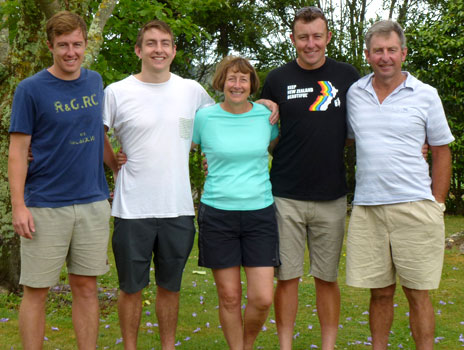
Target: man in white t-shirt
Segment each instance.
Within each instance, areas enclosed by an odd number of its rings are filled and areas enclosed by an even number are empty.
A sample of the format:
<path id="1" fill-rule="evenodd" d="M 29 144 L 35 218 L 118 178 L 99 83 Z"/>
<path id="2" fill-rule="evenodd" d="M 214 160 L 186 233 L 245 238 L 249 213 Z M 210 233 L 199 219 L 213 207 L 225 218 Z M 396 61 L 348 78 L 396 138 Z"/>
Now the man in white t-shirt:
<path id="1" fill-rule="evenodd" d="M 157 289 L 156 298 L 156 312 L 159 324 L 162 349 L 174 349 L 182 272 L 194 242 L 194 211 L 190 187 L 188 163 L 194 117 L 197 110 L 215 103 L 201 85 L 194 81 L 182 78 L 170 72 L 170 66 L 176 53 L 172 31 L 166 23 L 156 20 L 148 22 L 140 31 L 135 46 L 135 52 L 142 62 L 141 72 L 110 85 L 105 89 L 104 123 L 107 128 L 114 128 L 115 134 L 127 155 L 128 161 L 120 170 L 116 182 L 112 213 L 115 218 L 114 226 L 113 245 L 120 286 L 118 305 L 120 324 L 125 349 L 136 349 L 142 304 L 142 289 L 148 285 L 151 260 L 154 260 Z"/>
<path id="2" fill-rule="evenodd" d="M 141 72 L 110 85 L 105 89 L 104 123 L 107 128 L 114 128 L 117 137 L 127 157 L 127 161 L 118 172 L 112 211 L 114 218 L 113 249 L 118 272 L 120 291 L 118 302 L 118 309 L 125 350 L 136 349 L 142 304 L 142 289 L 148 285 L 151 259 L 154 263 L 157 289 L 156 300 L 156 311 L 160 332 L 162 350 L 174 350 L 180 289 L 183 270 L 193 245 L 195 232 L 193 219 L 195 214 L 193 204 L 189 176 L 189 157 L 195 113 L 198 109 L 214 104 L 213 100 L 199 83 L 179 76 L 170 72 L 170 66 L 176 54 L 173 34 L 169 26 L 162 21 L 154 20 L 147 23 L 139 32 L 134 50 L 142 63 Z M 276 110 L 276 105 L 262 100 L 268 106 Z"/>
<path id="3" fill-rule="evenodd" d="M 377 22 L 366 33 L 366 57 L 373 70 L 372 74 L 367 75 L 351 86 L 347 94 L 348 128 L 348 137 L 356 140 L 357 161 L 355 194 L 347 241 L 347 284 L 356 287 L 371 288 L 370 317 L 373 350 L 387 349 L 389 333 L 393 320 L 393 302 L 397 275 L 408 300 L 409 304 L 411 330 L 417 349 L 433 349 L 434 339 L 434 313 L 428 290 L 438 288 L 443 264 L 444 250 L 444 228 L 443 213 L 451 175 L 451 156 L 448 144 L 454 140 L 449 128 L 439 96 L 435 88 L 423 83 L 401 68 L 407 52 L 405 36 L 401 27 L 395 22 L 388 20 Z M 422 145 L 427 141 L 430 146 L 432 157 L 432 169 L 430 178 L 428 165 L 421 152 Z"/>

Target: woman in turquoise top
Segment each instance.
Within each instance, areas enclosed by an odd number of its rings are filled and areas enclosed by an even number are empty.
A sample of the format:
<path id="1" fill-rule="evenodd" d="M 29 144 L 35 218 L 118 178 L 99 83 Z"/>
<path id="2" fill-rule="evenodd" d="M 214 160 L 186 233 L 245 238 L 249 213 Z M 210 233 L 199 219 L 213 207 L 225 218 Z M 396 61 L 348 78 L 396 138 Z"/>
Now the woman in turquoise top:
<path id="1" fill-rule="evenodd" d="M 247 60 L 239 57 L 228 56 L 218 65 L 213 81 L 213 88 L 224 93 L 224 102 L 200 110 L 196 113 L 193 136 L 193 143 L 200 145 L 208 160 L 208 172 L 198 213 L 199 235 L 199 265 L 211 268 L 216 282 L 219 300 L 219 315 L 221 326 L 230 349 L 252 349 L 254 342 L 266 319 L 273 299 L 273 283 L 274 267 L 279 265 L 278 233 L 268 168 L 268 146 L 277 142 L 278 128 L 269 123 L 270 112 L 266 107 L 248 101 L 249 96 L 259 89 L 259 80 L 255 70 Z M 241 309 L 242 291 L 240 270 L 243 264 L 247 280 L 247 303 L 243 318 Z"/>

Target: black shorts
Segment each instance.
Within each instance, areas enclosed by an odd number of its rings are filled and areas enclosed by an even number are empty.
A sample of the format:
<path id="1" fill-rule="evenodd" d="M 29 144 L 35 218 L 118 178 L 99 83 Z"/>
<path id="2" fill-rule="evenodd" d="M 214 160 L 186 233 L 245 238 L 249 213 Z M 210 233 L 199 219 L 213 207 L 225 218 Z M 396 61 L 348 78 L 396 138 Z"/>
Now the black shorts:
<path id="1" fill-rule="evenodd" d="M 176 292 L 180 290 L 182 273 L 193 245 L 195 233 L 193 216 L 179 216 L 181 217 L 169 218 L 123 219 L 115 217 L 114 222 L 114 232 L 112 240 L 112 244 L 118 275 L 120 289 L 127 293 L 136 293 L 148 285 L 151 261 L 153 256 L 156 284 L 165 289 Z"/>
<path id="2" fill-rule="evenodd" d="M 279 266 L 279 238 L 274 205 L 259 210 L 239 211 L 222 210 L 200 203 L 198 214 L 199 236 L 198 242 L 199 248 L 199 266 L 217 269 L 238 266 L 254 267 Z"/>

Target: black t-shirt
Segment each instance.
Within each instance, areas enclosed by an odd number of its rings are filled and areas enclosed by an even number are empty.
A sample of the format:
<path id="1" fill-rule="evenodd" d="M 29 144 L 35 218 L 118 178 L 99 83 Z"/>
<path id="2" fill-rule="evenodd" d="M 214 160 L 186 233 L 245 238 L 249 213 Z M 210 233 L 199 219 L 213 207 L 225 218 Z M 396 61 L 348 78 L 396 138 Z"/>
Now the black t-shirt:
<path id="1" fill-rule="evenodd" d="M 347 190 L 345 177 L 344 156 L 344 149 L 346 134 L 346 94 L 351 84 L 359 79 L 359 74 L 353 66 L 327 58 L 324 66 L 314 70 L 304 70 L 294 60 L 270 72 L 266 78 L 261 97 L 272 100 L 279 105 L 281 133 L 280 139 L 274 151 L 271 172 L 271 179 L 274 196 L 300 200 L 334 200 L 346 194 Z"/>

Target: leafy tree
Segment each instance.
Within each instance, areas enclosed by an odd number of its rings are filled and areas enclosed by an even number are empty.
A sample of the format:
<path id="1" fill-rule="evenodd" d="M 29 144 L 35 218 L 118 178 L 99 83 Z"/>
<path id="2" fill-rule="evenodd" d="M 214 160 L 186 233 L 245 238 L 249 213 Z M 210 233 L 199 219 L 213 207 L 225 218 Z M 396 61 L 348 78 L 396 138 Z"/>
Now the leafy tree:
<path id="1" fill-rule="evenodd" d="M 410 23 L 406 30 L 408 42 L 408 69 L 420 79 L 436 88 L 440 94 L 451 129 L 456 140 L 451 145 L 453 164 L 453 171 L 450 190 L 450 196 L 447 202 L 448 210 L 460 214 L 464 214 L 464 92 L 464 26 L 464 3 L 459 0 L 447 0 L 433 3 L 429 11 L 420 13 Z"/>

